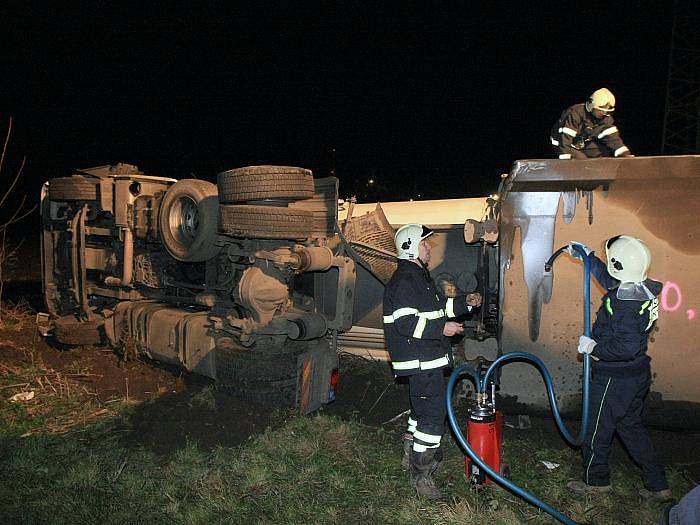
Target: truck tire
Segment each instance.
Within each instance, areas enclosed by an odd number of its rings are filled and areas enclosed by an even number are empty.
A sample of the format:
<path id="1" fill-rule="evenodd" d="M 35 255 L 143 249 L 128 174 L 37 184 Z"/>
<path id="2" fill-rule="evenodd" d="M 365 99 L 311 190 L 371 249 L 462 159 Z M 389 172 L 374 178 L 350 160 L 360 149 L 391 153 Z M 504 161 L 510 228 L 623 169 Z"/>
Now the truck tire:
<path id="1" fill-rule="evenodd" d="M 209 182 L 195 179 L 184 179 L 177 182 L 168 189 L 160 205 L 159 218 L 159 233 L 164 246 L 175 259 L 185 262 L 201 262 L 212 258 L 218 253 L 219 247 L 215 245 L 217 238 L 218 205 L 217 190 L 215 185 Z"/>
<path id="2" fill-rule="evenodd" d="M 242 347 L 229 338 L 219 340 L 216 350 L 216 383 L 218 389 L 242 399 L 262 404 L 286 407 L 292 407 L 296 404 L 297 386 L 297 358 L 303 351 L 303 347 L 298 345 L 285 345 L 280 348 L 263 350 L 259 349 Z"/>
<path id="3" fill-rule="evenodd" d="M 314 185 L 312 171 L 303 168 L 283 166 L 251 166 L 226 171 L 218 174 L 218 180 L 219 198 L 221 203 L 232 203 L 267 200 L 280 201 L 290 201 L 311 198 L 314 194 Z"/>
<path id="4" fill-rule="evenodd" d="M 72 176 L 68 177 L 62 177 L 50 179 L 48 192 L 50 201 L 71 201 L 78 200 L 93 201 L 98 199 L 99 181 L 80 176 Z"/>
<path id="5" fill-rule="evenodd" d="M 222 233 L 236 237 L 274 239 L 304 239 L 308 237 L 313 228 L 313 212 L 306 210 L 282 207 L 259 206 L 249 205 L 220 205 L 220 228 Z"/>
<path id="6" fill-rule="evenodd" d="M 57 341 L 63 344 L 70 345 L 97 345 L 102 343 L 104 330 L 104 319 L 89 321 L 79 321 L 73 316 L 66 316 L 58 319 L 54 324 L 54 336 Z"/>

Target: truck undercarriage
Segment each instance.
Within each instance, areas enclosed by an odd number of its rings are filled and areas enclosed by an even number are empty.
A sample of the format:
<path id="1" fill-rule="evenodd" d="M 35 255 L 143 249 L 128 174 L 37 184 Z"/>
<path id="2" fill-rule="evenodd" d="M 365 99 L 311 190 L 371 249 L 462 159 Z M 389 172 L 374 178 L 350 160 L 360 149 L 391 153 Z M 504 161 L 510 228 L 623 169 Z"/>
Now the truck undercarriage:
<path id="1" fill-rule="evenodd" d="M 337 374 L 336 333 L 351 326 L 355 270 L 353 260 L 330 249 L 337 218 L 337 178 L 314 179 L 309 169 L 279 166 L 256 166 L 219 173 L 217 184 L 195 179 L 179 180 L 145 175 L 134 166 L 120 164 L 77 171 L 73 176 L 51 179 L 42 189 L 42 265 L 44 298 L 48 311 L 39 326 L 64 344 L 95 344 L 107 339 L 113 346 L 213 378 L 219 387 L 251 400 L 299 407 L 305 413 L 333 399 Z M 336 291 L 329 301 L 328 290 Z"/>

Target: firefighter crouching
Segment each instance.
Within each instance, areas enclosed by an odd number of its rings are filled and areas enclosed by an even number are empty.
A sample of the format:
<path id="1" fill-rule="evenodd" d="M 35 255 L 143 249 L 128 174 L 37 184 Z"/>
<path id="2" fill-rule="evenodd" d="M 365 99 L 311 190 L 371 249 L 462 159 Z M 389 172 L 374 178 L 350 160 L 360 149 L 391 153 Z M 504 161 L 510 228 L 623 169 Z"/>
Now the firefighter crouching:
<path id="1" fill-rule="evenodd" d="M 550 140 L 558 155 L 558 159 L 581 159 L 603 157 L 615 157 L 632 156 L 629 149 L 624 143 L 612 116 L 615 109 L 615 97 L 608 89 L 602 88 L 595 91 L 585 103 L 580 103 L 572 106 L 563 111 L 560 117 L 551 130 Z"/>
<path id="2" fill-rule="evenodd" d="M 385 338 L 392 361 L 395 376 L 408 376 L 410 407 L 407 432 L 404 438 L 405 464 L 409 469 L 411 486 L 418 496 L 430 499 L 439 499 L 441 494 L 432 477 L 442 459 L 441 439 L 445 429 L 446 408 L 443 369 L 452 365 L 452 352 L 449 338 L 463 332 L 463 324 L 448 320 L 462 316 L 481 304 L 481 294 L 459 295 L 453 298 L 441 298 L 428 270 L 431 248 L 426 238 L 434 232 L 421 224 L 407 224 L 399 229 L 395 235 L 398 263 L 397 269 L 385 288 L 383 302 L 383 317 Z"/>

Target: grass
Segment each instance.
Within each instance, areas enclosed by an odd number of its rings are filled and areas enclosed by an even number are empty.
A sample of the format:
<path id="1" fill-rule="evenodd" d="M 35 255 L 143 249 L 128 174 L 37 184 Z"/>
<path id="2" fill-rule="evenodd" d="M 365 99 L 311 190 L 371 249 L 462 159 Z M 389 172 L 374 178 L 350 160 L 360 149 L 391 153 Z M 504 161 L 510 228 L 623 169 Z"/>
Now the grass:
<path id="1" fill-rule="evenodd" d="M 401 446 L 391 433 L 326 416 L 290 417 L 282 427 L 256 437 L 240 447 L 203 450 L 193 442 L 163 458 L 141 447 L 124 448 L 119 434 L 124 431 L 118 418 L 105 420 L 62 435 L 42 433 L 22 438 L 6 427 L 0 437 L 0 470 L 4 481 L 0 486 L 0 523 L 165 523 L 172 524 L 223 523 L 379 523 L 492 524 L 553 523 L 552 519 L 495 486 L 479 491 L 464 481 L 462 458 L 454 444 L 448 439 L 446 460 L 438 477 L 448 495 L 447 502 L 425 503 L 413 498 L 400 465 Z M 636 493 L 640 481 L 629 473 L 615 472 L 615 493 L 603 497 L 582 499 L 572 497 L 563 490 L 566 481 L 575 477 L 579 459 L 574 452 L 542 449 L 531 452 L 531 443 L 509 439 L 504 450 L 512 464 L 512 479 L 582 523 L 655 523 L 661 506 L 642 503 Z M 688 490 L 679 472 L 671 472 L 671 482 L 676 490 Z M 550 472 L 538 461 L 545 458 L 563 466 Z"/>

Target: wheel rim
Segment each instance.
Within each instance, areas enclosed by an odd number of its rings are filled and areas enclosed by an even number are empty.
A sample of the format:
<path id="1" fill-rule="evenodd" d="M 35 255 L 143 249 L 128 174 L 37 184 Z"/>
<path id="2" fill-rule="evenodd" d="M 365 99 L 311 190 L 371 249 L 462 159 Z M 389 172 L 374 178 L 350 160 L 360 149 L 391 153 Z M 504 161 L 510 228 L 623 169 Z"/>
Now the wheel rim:
<path id="1" fill-rule="evenodd" d="M 197 203 L 191 197 L 183 196 L 178 199 L 171 208 L 169 216 L 169 223 L 171 232 L 174 238 L 179 242 L 185 244 L 191 243 L 195 238 L 197 234 L 199 226 L 199 216 Z"/>

